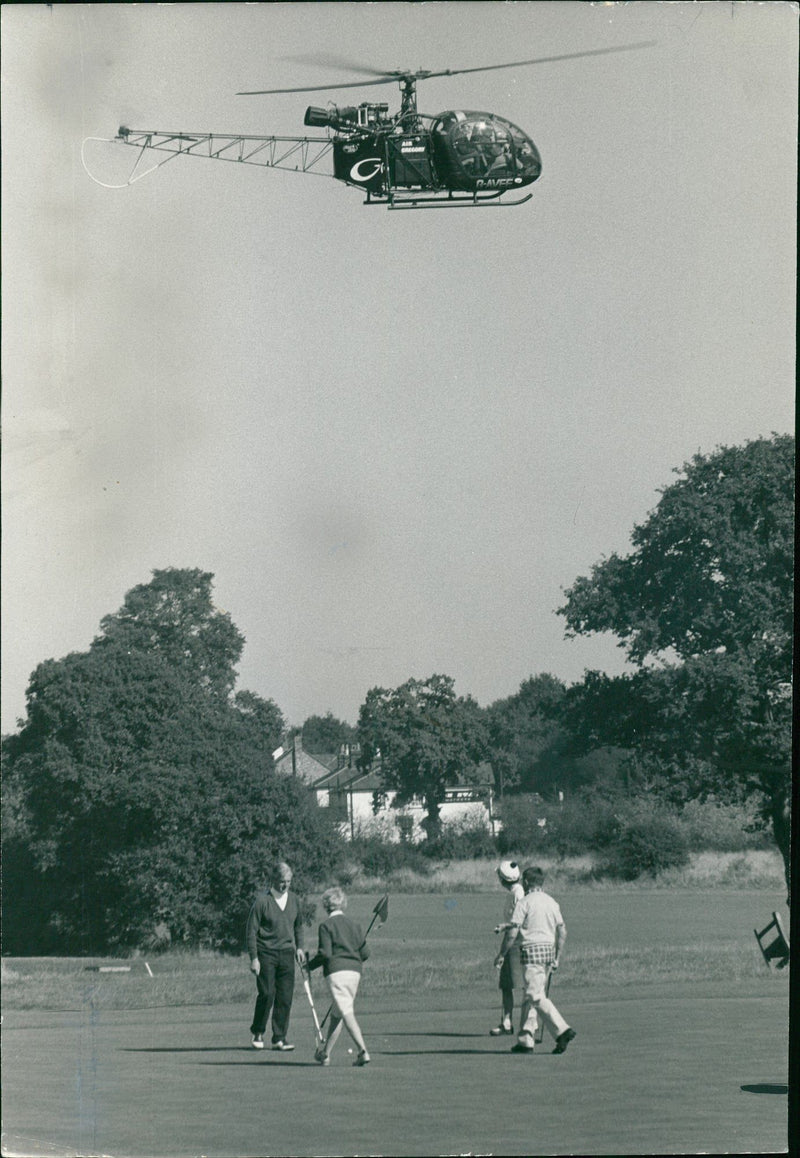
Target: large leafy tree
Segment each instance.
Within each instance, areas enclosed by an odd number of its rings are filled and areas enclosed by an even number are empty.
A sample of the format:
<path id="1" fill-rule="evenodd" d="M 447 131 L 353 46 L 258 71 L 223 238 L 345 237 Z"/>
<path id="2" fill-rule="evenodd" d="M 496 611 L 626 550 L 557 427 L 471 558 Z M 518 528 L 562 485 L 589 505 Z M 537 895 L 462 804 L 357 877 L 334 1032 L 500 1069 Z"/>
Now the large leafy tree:
<path id="1" fill-rule="evenodd" d="M 587 744 L 612 743 L 635 749 L 655 772 L 685 796 L 711 793 L 755 797 L 771 824 L 789 876 L 789 836 L 793 614 L 794 438 L 778 434 L 737 447 L 724 447 L 707 456 L 697 455 L 678 472 L 679 480 L 663 490 L 657 507 L 632 533 L 633 550 L 626 558 L 613 554 L 574 583 L 561 610 L 571 635 L 608 631 L 617 635 L 637 671 L 614 679 L 590 672 L 583 684 L 571 691 L 573 728 Z"/>
<path id="2" fill-rule="evenodd" d="M 492 762 L 498 787 L 506 790 L 541 791 L 546 781 L 548 787 L 553 763 L 557 761 L 562 739 L 562 731 L 558 722 L 558 713 L 566 688 L 561 681 L 548 673 L 527 678 L 514 695 L 493 702 L 487 709 L 487 719 L 492 746 Z"/>
<path id="3" fill-rule="evenodd" d="M 134 589 L 119 616 L 106 617 L 101 635 L 86 652 L 40 663 L 29 681 L 27 717 L 20 731 L 6 742 L 5 790 L 8 801 L 4 919 L 6 939 L 23 951 L 91 951 L 141 944 L 157 925 L 179 941 L 231 947 L 241 944 L 243 913 L 275 854 L 290 857 L 297 865 L 299 882 L 325 874 L 336 854 L 336 836 L 303 787 L 272 772 L 271 755 L 285 725 L 277 705 L 250 692 L 224 693 L 234 685 L 233 663 L 241 651 L 241 638 L 227 616 L 215 612 L 210 601 L 211 575 L 176 571 L 155 573 L 153 590 Z"/>
<path id="4" fill-rule="evenodd" d="M 301 730 L 303 747 L 307 753 L 318 755 L 324 755 L 337 753 L 343 744 L 351 744 L 355 739 L 355 729 L 350 725 L 334 717 L 330 711 L 323 716 L 317 715 L 310 715 L 304 722 Z"/>
<path id="5" fill-rule="evenodd" d="M 515 694 L 492 703 L 486 710 L 492 749 L 492 762 L 496 785 L 503 792 L 534 792 L 547 796 L 562 790 L 573 792 L 590 784 L 612 791 L 621 784 L 620 755 L 607 747 L 593 750 L 587 747 L 585 755 L 576 755 L 574 741 L 564 724 L 563 713 L 569 698 L 565 684 L 555 676 L 544 673 L 524 680 Z"/>
<path id="6" fill-rule="evenodd" d="M 412 679 L 394 690 L 374 688 L 369 691 L 359 714 L 358 735 L 361 748 L 360 767 L 368 767 L 378 760 L 384 788 L 396 791 L 395 804 L 400 807 L 418 797 L 424 804 L 426 815 L 422 823 L 429 839 L 435 839 L 441 831 L 440 808 L 447 787 L 456 783 L 477 782 L 479 765 L 488 757 L 490 747 L 484 712 L 471 697 L 456 697 L 452 677 L 434 675 L 423 681 Z"/>
<path id="7" fill-rule="evenodd" d="M 122 608 L 101 620 L 101 633 L 94 645 L 97 649 L 108 645 L 116 650 L 128 648 L 158 655 L 190 682 L 224 699 L 230 694 L 236 679 L 235 666 L 241 657 L 245 640 L 227 614 L 214 606 L 212 595 L 213 575 L 196 569 L 168 569 L 154 570 L 151 582 L 138 585 L 126 594 Z"/>

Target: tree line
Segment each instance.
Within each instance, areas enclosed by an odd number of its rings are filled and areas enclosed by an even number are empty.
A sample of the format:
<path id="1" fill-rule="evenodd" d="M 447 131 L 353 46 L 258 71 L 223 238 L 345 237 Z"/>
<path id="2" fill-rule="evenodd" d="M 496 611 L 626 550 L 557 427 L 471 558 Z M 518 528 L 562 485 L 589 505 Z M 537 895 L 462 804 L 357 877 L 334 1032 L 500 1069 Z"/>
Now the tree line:
<path id="1" fill-rule="evenodd" d="M 617 678 L 592 670 L 571 687 L 548 673 L 529 677 L 514 694 L 482 708 L 471 696 L 456 696 L 453 678 L 441 674 L 367 692 L 355 728 L 329 714 L 305 720 L 302 739 L 308 752 L 333 752 L 343 743 L 358 744 L 360 767 L 379 766 L 384 790 L 396 792 L 396 804 L 422 799 L 427 835 L 435 840 L 446 786 L 483 779 L 487 762 L 502 793 L 598 790 L 658 793 L 675 800 L 755 801 L 770 825 L 788 873 L 791 770 L 794 439 L 777 435 L 691 459 L 663 491 L 654 510 L 632 531 L 630 554 L 605 558 L 571 585 L 559 610 L 569 636 L 612 631 L 624 650 L 631 669 Z M 3 905 L 5 951 L 79 953 L 146 945 L 155 938 L 233 949 L 241 942 L 241 913 L 275 855 L 291 856 L 303 889 L 330 875 L 343 854 L 337 829 L 303 785 L 274 771 L 272 753 L 291 731 L 274 701 L 234 688 L 244 639 L 227 614 L 213 606 L 211 573 L 169 567 L 127 593 L 122 608 L 104 618 L 89 650 L 39 664 L 29 680 L 26 717 L 4 742 Z"/>

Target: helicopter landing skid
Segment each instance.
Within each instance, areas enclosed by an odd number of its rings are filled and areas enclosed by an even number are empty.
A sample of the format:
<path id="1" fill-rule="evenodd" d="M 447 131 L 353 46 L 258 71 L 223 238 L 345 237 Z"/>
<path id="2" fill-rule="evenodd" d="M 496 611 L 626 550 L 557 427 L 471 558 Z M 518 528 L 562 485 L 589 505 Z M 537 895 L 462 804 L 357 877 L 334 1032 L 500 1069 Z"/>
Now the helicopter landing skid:
<path id="1" fill-rule="evenodd" d="M 481 194 L 469 194 L 461 196 L 450 194 L 446 197 L 395 196 L 377 197 L 368 193 L 363 205 L 382 205 L 391 210 L 410 209 L 476 207 L 509 207 L 522 204 L 532 199 L 533 193 L 511 200 L 500 200 L 509 191 L 501 190 L 496 192 Z"/>

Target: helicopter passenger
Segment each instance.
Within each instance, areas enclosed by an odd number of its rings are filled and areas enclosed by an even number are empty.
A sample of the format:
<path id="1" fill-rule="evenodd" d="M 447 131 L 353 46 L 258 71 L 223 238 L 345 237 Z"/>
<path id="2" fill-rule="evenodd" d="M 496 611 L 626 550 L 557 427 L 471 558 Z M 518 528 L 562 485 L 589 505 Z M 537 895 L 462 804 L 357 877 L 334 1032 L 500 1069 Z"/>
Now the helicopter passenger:
<path id="1" fill-rule="evenodd" d="M 476 169 L 478 159 L 476 150 L 471 140 L 473 126 L 470 122 L 460 126 L 458 133 L 453 136 L 453 147 L 458 157 L 459 162 L 465 173 L 469 176 L 478 176 Z"/>
<path id="2" fill-rule="evenodd" d="M 489 167 L 487 175 L 496 177 L 513 175 L 514 169 L 514 160 L 511 147 L 509 141 L 499 142 L 490 147 L 490 153 L 494 153 L 494 158 Z"/>

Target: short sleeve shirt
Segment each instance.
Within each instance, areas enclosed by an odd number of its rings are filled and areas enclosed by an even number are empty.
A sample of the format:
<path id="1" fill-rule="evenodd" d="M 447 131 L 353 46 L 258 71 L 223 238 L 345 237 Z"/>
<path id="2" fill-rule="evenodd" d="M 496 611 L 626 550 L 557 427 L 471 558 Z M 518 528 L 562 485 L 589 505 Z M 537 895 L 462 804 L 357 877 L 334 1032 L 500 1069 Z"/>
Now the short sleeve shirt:
<path id="1" fill-rule="evenodd" d="M 511 918 L 511 923 L 520 929 L 519 941 L 522 945 L 545 944 L 554 945 L 556 928 L 564 923 L 559 904 L 551 897 L 539 889 L 526 894 L 516 905 Z"/>

